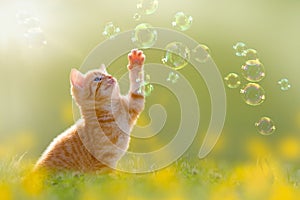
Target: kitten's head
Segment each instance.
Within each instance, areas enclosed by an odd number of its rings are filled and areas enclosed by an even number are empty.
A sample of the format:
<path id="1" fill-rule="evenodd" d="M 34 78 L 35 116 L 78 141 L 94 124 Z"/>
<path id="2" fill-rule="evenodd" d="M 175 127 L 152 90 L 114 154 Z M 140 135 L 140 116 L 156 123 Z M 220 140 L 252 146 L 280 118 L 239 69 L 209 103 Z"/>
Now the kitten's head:
<path id="1" fill-rule="evenodd" d="M 79 106 L 84 106 L 84 104 L 91 103 L 95 101 L 99 102 L 104 101 L 109 101 L 113 95 L 119 94 L 119 86 L 116 79 L 107 73 L 106 68 L 103 64 L 99 69 L 90 71 L 84 74 L 75 69 L 71 70 L 70 78 L 71 86 L 71 92 L 73 97 Z"/>

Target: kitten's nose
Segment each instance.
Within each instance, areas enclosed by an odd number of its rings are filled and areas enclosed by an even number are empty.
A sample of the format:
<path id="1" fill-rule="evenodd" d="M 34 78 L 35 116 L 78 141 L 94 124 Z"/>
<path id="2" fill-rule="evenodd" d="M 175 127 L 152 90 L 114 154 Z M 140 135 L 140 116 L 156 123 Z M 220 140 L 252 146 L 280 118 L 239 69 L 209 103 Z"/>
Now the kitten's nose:
<path id="1" fill-rule="evenodd" d="M 108 75 L 107 78 L 112 79 L 112 76 L 110 75 Z"/>

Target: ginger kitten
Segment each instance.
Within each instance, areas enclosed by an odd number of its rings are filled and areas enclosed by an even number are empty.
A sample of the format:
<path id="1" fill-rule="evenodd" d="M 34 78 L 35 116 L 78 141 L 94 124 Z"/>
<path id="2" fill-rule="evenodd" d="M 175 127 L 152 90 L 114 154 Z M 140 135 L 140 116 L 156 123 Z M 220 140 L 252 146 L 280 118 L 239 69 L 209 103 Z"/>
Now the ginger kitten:
<path id="1" fill-rule="evenodd" d="M 130 136 L 131 131 L 144 107 L 144 93 L 142 84 L 144 80 L 143 67 L 145 57 L 142 51 L 134 49 L 128 56 L 129 63 L 127 67 L 129 71 L 130 87 L 129 92 L 126 96 L 122 96 L 119 91 L 119 86 L 115 78 L 107 73 L 104 65 L 99 69 L 88 72 L 84 75 L 75 69 L 72 69 L 70 76 L 71 88 L 71 93 L 80 110 L 81 118 L 74 125 L 58 136 L 51 143 L 35 165 L 35 170 L 41 169 L 54 170 L 72 170 L 82 172 L 102 171 L 107 169 L 111 169 L 116 167 L 118 161 L 125 153 L 129 146 Z"/>

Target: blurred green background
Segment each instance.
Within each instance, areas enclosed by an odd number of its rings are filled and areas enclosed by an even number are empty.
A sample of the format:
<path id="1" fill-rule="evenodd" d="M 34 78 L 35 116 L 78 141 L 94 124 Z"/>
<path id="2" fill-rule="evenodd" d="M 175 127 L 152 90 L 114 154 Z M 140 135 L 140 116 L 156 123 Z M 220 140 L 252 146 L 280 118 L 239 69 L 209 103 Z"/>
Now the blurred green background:
<path id="1" fill-rule="evenodd" d="M 133 21 L 133 16 L 136 11 L 136 0 L 122 1 L 118 0 L 106 1 L 100 0 L 74 1 L 31 1 L 1 0 L 0 7 L 0 88 L 1 93 L 0 116 L 0 157 L 10 156 L 27 152 L 26 158 L 36 159 L 42 152 L 53 138 L 74 123 L 72 112 L 72 103 L 70 92 L 69 75 L 71 68 L 79 68 L 91 50 L 98 44 L 106 39 L 102 34 L 105 24 L 110 21 L 118 25 L 122 31 L 131 30 L 139 23 L 146 22 L 156 27 L 172 28 L 171 23 L 176 12 L 181 11 L 191 15 L 194 20 L 191 28 L 183 33 L 210 47 L 212 57 L 219 69 L 220 73 L 224 77 L 231 72 L 240 73 L 240 67 L 244 62 L 243 58 L 236 57 L 232 46 L 240 40 L 258 51 L 261 62 L 266 66 L 266 76 L 261 82 L 266 92 L 266 99 L 264 103 L 255 107 L 245 104 L 239 94 L 239 89 L 230 89 L 226 87 L 227 101 L 227 115 L 223 132 L 217 145 L 208 157 L 231 162 L 236 161 L 242 161 L 260 156 L 273 156 L 288 162 L 299 164 L 300 152 L 300 119 L 299 92 L 300 84 L 298 76 L 299 72 L 300 26 L 300 1 L 296 0 L 281 1 L 277 0 L 254 0 L 250 1 L 238 0 L 192 0 L 188 1 L 170 0 L 160 0 L 158 9 L 153 15 L 143 16 L 139 22 Z M 196 139 L 188 152 L 196 158 L 199 149 L 210 119 L 210 107 L 209 94 L 203 81 L 200 76 L 193 76 L 192 68 L 186 67 L 180 71 L 190 80 L 194 88 L 202 92 L 197 94 L 201 107 L 201 126 Z M 48 44 L 41 48 L 29 48 L 23 36 L 24 31 L 16 20 L 16 13 L 21 9 L 25 9 L 39 18 Z M 167 96 L 161 97 L 162 89 L 157 88 L 148 99 L 147 105 L 165 102 L 166 110 L 170 112 L 178 111 L 177 104 L 174 100 L 166 101 L 173 96 L 166 91 Z M 269 116 L 275 121 L 276 131 L 271 136 L 263 136 L 257 132 L 254 124 L 261 116 Z M 291 88 L 287 91 L 281 91 L 277 81 L 287 77 L 291 84 Z M 175 120 L 177 115 L 169 115 L 169 128 Z M 157 140 L 157 144 L 152 144 L 158 148 L 164 141 Z M 151 59 L 151 51 L 146 51 L 147 59 Z M 162 133 L 172 137 L 167 128 Z M 126 58 L 123 63 L 121 67 L 126 67 Z"/>

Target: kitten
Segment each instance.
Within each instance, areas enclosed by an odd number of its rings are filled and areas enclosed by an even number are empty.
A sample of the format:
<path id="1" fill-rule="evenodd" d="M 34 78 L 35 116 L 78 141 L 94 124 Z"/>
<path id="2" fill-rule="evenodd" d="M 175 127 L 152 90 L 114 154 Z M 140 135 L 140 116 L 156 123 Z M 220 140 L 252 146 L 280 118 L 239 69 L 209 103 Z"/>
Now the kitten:
<path id="1" fill-rule="evenodd" d="M 104 64 L 100 69 L 87 72 L 84 76 L 77 70 L 73 68 L 70 75 L 71 89 L 71 93 L 80 110 L 81 118 L 77 123 L 54 139 L 38 161 L 35 166 L 35 170 L 41 169 L 58 170 L 72 170 L 82 172 L 105 171 L 105 169 L 111 169 L 116 167 L 118 161 L 125 153 L 128 148 L 130 139 L 130 132 L 135 124 L 138 117 L 144 107 L 144 97 L 143 84 L 144 78 L 143 66 L 145 57 L 142 51 L 134 49 L 128 55 L 129 64 L 128 65 L 130 84 L 129 92 L 126 96 L 122 96 L 119 91 L 119 86 L 115 78 L 107 73 Z"/>

